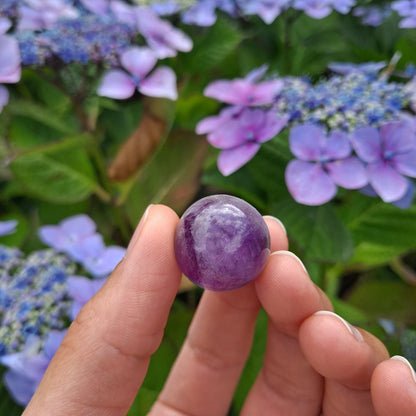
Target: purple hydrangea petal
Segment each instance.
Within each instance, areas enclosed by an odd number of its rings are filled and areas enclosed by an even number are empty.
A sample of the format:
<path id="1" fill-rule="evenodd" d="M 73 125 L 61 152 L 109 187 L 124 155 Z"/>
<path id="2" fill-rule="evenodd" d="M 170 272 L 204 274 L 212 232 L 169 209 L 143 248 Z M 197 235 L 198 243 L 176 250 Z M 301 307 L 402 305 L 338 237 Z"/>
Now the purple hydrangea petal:
<path id="1" fill-rule="evenodd" d="M 97 14 L 102 15 L 107 13 L 109 9 L 109 0 L 80 0 L 83 6 L 88 10 L 93 13 Z"/>
<path id="2" fill-rule="evenodd" d="M 256 142 L 263 143 L 273 138 L 287 125 L 288 121 L 288 116 L 280 117 L 280 119 L 273 109 L 266 113 L 265 117 L 265 121 L 263 125 L 258 133 Z"/>
<path id="3" fill-rule="evenodd" d="M 123 67 L 139 80 L 143 79 L 153 68 L 157 62 L 157 57 L 151 49 L 143 47 L 132 47 L 127 50 L 122 54 L 120 59 Z"/>
<path id="4" fill-rule="evenodd" d="M 212 132 L 207 135 L 207 141 L 213 146 L 220 149 L 228 149 L 233 148 L 242 144 L 246 141 L 246 130 L 241 125 L 240 121 L 231 119 L 230 121 L 223 124 L 218 128 Z"/>
<path id="5" fill-rule="evenodd" d="M 281 90 L 283 86 L 283 82 L 280 80 L 268 80 L 270 81 L 265 81 L 258 84 L 254 87 L 253 97 L 249 96 L 247 104 L 252 105 L 268 105 L 272 103 L 276 98 Z"/>
<path id="6" fill-rule="evenodd" d="M 12 24 L 10 20 L 0 16 L 0 35 L 2 35 L 6 33 L 12 26 Z"/>
<path id="7" fill-rule="evenodd" d="M 223 109 L 218 116 L 211 116 L 206 118 L 202 120 L 197 124 L 196 129 L 197 134 L 206 134 L 214 131 L 219 128 L 226 123 L 227 123 L 234 119 L 238 119 L 242 113 L 243 107 L 239 106 L 231 106 Z"/>
<path id="8" fill-rule="evenodd" d="M 189 37 L 182 31 L 173 27 L 172 27 L 169 33 L 168 39 L 167 40 L 170 46 L 175 49 L 182 52 L 187 52 L 191 51 L 193 47 L 193 43 L 190 37 Z"/>
<path id="9" fill-rule="evenodd" d="M 9 101 L 9 93 L 6 87 L 0 85 L 0 114 L 4 106 L 6 106 Z"/>
<path id="10" fill-rule="evenodd" d="M 107 275 L 112 272 L 117 265 L 123 258 L 125 255 L 126 249 L 120 247 L 114 246 L 110 246 L 105 249 L 98 256 L 92 257 L 87 258 L 83 263 L 85 268 L 95 277 L 99 277 Z"/>
<path id="11" fill-rule="evenodd" d="M 299 160 L 292 160 L 288 165 L 285 172 L 286 183 L 289 191 L 295 200 L 300 203 L 307 205 L 321 205 L 331 200 L 336 194 L 337 188 L 330 176 L 323 170 L 320 164 L 310 163 Z"/>
<path id="12" fill-rule="evenodd" d="M 382 151 L 381 146 L 379 133 L 377 129 L 372 127 L 362 127 L 357 129 L 350 135 L 350 139 L 353 147 L 359 158 L 368 163 L 372 163 L 380 160 Z"/>
<path id="13" fill-rule="evenodd" d="M 59 251 L 66 249 L 68 245 L 68 241 L 66 233 L 58 226 L 41 226 L 38 231 L 38 235 L 41 241 L 45 244 Z"/>
<path id="14" fill-rule="evenodd" d="M 24 373 L 8 370 L 4 375 L 3 380 L 6 387 L 10 394 L 13 398 L 15 402 L 22 406 L 26 406 L 29 402 L 35 391 L 40 381 L 28 378 Z"/>
<path id="15" fill-rule="evenodd" d="M 63 340 L 67 332 L 66 330 L 62 331 L 52 330 L 48 333 L 45 343 L 43 347 L 43 351 L 47 359 L 50 361 L 56 352 Z"/>
<path id="16" fill-rule="evenodd" d="M 176 77 L 175 73 L 171 68 L 162 66 L 158 68 L 154 71 L 146 78 L 139 84 L 139 91 L 143 94 L 148 96 L 157 97 L 162 97 L 167 98 L 175 101 L 178 97 L 176 82 Z"/>
<path id="17" fill-rule="evenodd" d="M 404 121 L 387 123 L 380 127 L 380 133 L 384 154 L 394 154 L 403 152 L 411 149 L 416 148 L 416 135 L 415 135 L 411 125 L 406 120 L 402 120 Z"/>
<path id="18" fill-rule="evenodd" d="M 381 160 L 380 162 L 374 163 L 367 166 L 367 170 L 369 182 L 374 189 L 384 202 L 392 202 L 402 198 L 405 194 L 408 188 L 408 180 L 401 175 L 387 163 Z"/>
<path id="19" fill-rule="evenodd" d="M 367 185 L 360 189 L 359 191 L 363 194 L 370 197 L 377 197 L 378 195 L 376 191 L 374 189 L 370 184 L 367 184 Z"/>
<path id="20" fill-rule="evenodd" d="M 220 154 L 217 161 L 219 171 L 225 176 L 229 175 L 236 171 L 254 157 L 260 148 L 260 145 L 256 143 L 247 143 L 232 149 L 223 150 Z"/>
<path id="21" fill-rule="evenodd" d="M 74 240 L 78 240 L 79 238 L 88 236 L 94 234 L 96 230 L 96 225 L 92 219 L 88 215 L 84 214 L 80 214 L 71 217 L 64 220 L 60 223 L 60 227 L 66 232 L 68 236 L 73 238 Z"/>
<path id="22" fill-rule="evenodd" d="M 416 147 L 415 150 L 410 151 L 406 153 L 396 155 L 392 159 L 392 164 L 397 171 L 402 174 L 411 177 L 416 178 Z"/>
<path id="23" fill-rule="evenodd" d="M 128 26 L 133 27 L 136 25 L 136 13 L 135 8 L 129 5 L 122 1 L 112 0 L 110 6 L 111 12 L 115 15 L 118 20 L 122 22 L 127 24 Z"/>
<path id="24" fill-rule="evenodd" d="M 386 62 L 382 61 L 383 62 L 370 62 L 359 64 L 335 62 L 329 64 L 328 67 L 331 71 L 344 75 L 347 75 L 353 72 L 363 73 L 368 74 L 373 74 L 377 73 L 386 66 Z"/>
<path id="25" fill-rule="evenodd" d="M 321 150 L 324 156 L 331 160 L 343 159 L 347 157 L 351 154 L 352 150 L 350 142 L 348 137 L 346 133 L 339 131 L 333 131 L 329 136 L 327 141 L 326 141 L 324 149 Z"/>
<path id="26" fill-rule="evenodd" d="M 19 81 L 21 76 L 20 57 L 19 46 L 17 40 L 7 35 L 0 35 L 0 83 L 15 83 Z"/>
<path id="27" fill-rule="evenodd" d="M 250 83 L 245 80 L 241 79 L 238 79 L 230 81 L 226 80 L 221 80 L 215 81 L 211 83 L 205 88 L 204 93 L 205 96 L 230 104 L 235 104 L 237 105 L 246 104 L 248 100 L 248 97 L 253 96 L 254 98 L 254 86 Z"/>
<path id="28" fill-rule="evenodd" d="M 265 64 L 261 66 L 250 71 L 244 78 L 244 79 L 250 83 L 255 83 L 259 82 L 261 78 L 265 75 L 268 69 L 268 66 L 269 65 Z"/>
<path id="29" fill-rule="evenodd" d="M 18 224 L 18 221 L 14 220 L 10 220 L 6 221 L 0 221 L 0 236 L 2 236 L 12 234 L 16 231 L 16 228 Z"/>
<path id="30" fill-rule="evenodd" d="M 293 154 L 298 158 L 305 161 L 320 161 L 322 144 L 326 142 L 326 138 L 323 130 L 316 126 L 311 124 L 305 124 L 303 125 L 296 126 L 291 129 L 289 139 L 290 149 Z"/>
<path id="31" fill-rule="evenodd" d="M 24 351 L 13 354 L 6 355 L 1 358 L 1 363 L 8 368 L 14 371 L 19 372 L 25 374 L 29 378 L 33 380 L 40 379 L 41 378 L 49 363 L 49 360 L 42 354 L 32 354 L 24 350 Z"/>
<path id="32" fill-rule="evenodd" d="M 347 158 L 324 164 L 332 180 L 339 186 L 341 186 L 347 189 L 358 189 L 364 187 L 368 183 L 368 179 L 366 170 L 362 162 L 358 158 L 354 157 Z"/>
<path id="33" fill-rule="evenodd" d="M 94 280 L 81 276 L 69 276 L 67 280 L 67 285 L 69 296 L 76 301 L 82 304 L 87 303 L 105 283 L 106 279 L 94 279 Z"/>
<path id="34" fill-rule="evenodd" d="M 98 95 L 116 99 L 126 99 L 132 97 L 135 91 L 136 86 L 132 78 L 125 72 L 121 70 L 111 70 L 104 75 L 101 81 L 97 91 Z"/>
<path id="35" fill-rule="evenodd" d="M 396 201 L 392 202 L 392 204 L 402 209 L 406 209 L 410 207 L 412 205 L 415 192 L 415 187 L 414 183 L 410 180 L 408 180 L 408 184 L 409 184 L 408 188 L 404 196 L 400 199 Z"/>
<path id="36" fill-rule="evenodd" d="M 184 23 L 194 25 L 206 27 L 211 26 L 215 23 L 217 18 L 215 10 L 216 10 L 216 3 L 211 0 L 202 0 L 196 4 L 182 13 L 181 18 Z"/>
<path id="37" fill-rule="evenodd" d="M 44 23 L 44 19 L 42 18 L 42 14 L 38 11 L 26 6 L 22 5 L 19 8 L 19 19 L 17 29 L 19 32 L 28 31 L 35 31 L 43 29 L 45 25 Z"/>
<path id="38" fill-rule="evenodd" d="M 85 262 L 92 258 L 97 258 L 101 256 L 105 250 L 105 245 L 102 236 L 99 234 L 94 234 L 83 239 L 75 245 L 68 247 L 65 251 L 76 261 L 80 262 L 85 265 Z"/>
<path id="39" fill-rule="evenodd" d="M 331 4 L 331 0 L 295 0 L 293 6 L 295 8 L 299 10 L 303 10 L 307 15 L 315 19 L 321 19 L 327 17 L 332 11 Z"/>

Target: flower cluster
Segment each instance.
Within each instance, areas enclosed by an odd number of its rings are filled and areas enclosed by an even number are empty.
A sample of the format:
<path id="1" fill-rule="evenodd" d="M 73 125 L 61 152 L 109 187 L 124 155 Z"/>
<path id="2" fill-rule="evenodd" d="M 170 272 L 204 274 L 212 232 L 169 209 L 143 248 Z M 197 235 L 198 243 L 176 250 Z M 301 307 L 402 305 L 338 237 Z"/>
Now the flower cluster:
<path id="1" fill-rule="evenodd" d="M 185 9 L 179 2 L 170 1 L 165 4 L 162 2 L 152 6 L 154 11 L 161 14 L 170 14 L 181 12 L 181 18 L 184 23 L 202 26 L 210 26 L 214 24 L 216 20 L 216 10 L 220 10 L 234 17 L 241 17 L 253 15 L 258 15 L 265 23 L 269 24 L 273 22 L 281 13 L 290 8 L 301 11 L 315 19 L 321 19 L 331 14 L 333 10 L 343 14 L 348 13 L 355 4 L 355 0 L 199 0 L 193 5 Z"/>
<path id="2" fill-rule="evenodd" d="M 125 249 L 115 246 L 105 246 L 101 235 L 97 233 L 95 224 L 87 215 L 78 215 L 64 220 L 57 226 L 41 226 L 39 233 L 41 240 L 54 248 L 45 250 L 36 251 L 25 257 L 18 249 L 0 246 L 0 363 L 8 369 L 4 376 L 4 383 L 17 403 L 24 405 L 28 403 L 43 375 L 49 362 L 60 343 L 69 324 L 88 300 L 103 286 L 109 274 L 124 255 Z M 0 222 L 0 233 L 4 235 L 12 233 L 17 221 Z M 86 271 L 92 275 L 93 279 L 75 274 Z"/>
<path id="3" fill-rule="evenodd" d="M 236 79 L 231 81 L 221 80 L 213 82 L 205 89 L 204 95 L 232 105 L 221 112 L 219 116 L 208 117 L 199 123 L 196 130 L 198 134 L 207 134 L 207 138 L 210 144 L 222 150 L 218 159 L 218 168 L 224 175 L 228 175 L 238 169 L 252 158 L 260 148 L 261 144 L 273 138 L 284 128 L 288 120 L 286 115 L 280 116 L 272 109 L 266 110 L 258 107 L 269 106 L 274 103 L 284 85 L 279 79 L 259 82 L 268 67 L 262 67 L 251 72 L 243 79 Z"/>
<path id="4" fill-rule="evenodd" d="M 397 12 L 402 19 L 399 25 L 402 28 L 416 28 L 416 0 L 400 0 L 398 1 L 394 1 L 391 6 L 393 10 L 397 11 Z"/>
<path id="5" fill-rule="evenodd" d="M 207 134 L 207 139 L 213 146 L 222 149 L 218 159 L 218 168 L 225 175 L 232 173 L 250 160 L 259 149 L 262 143 L 274 137 L 286 126 L 292 129 L 289 136 L 290 148 L 296 159 L 289 163 L 286 170 L 286 181 L 289 191 L 297 202 L 309 205 L 320 205 L 335 197 L 338 185 L 348 189 L 361 189 L 368 194 L 376 194 L 384 200 L 405 208 L 411 204 L 413 195 L 413 182 L 408 178 L 416 177 L 416 134 L 414 117 L 404 111 L 411 101 L 407 85 L 391 82 L 383 75 L 377 77 L 378 71 L 385 67 L 385 63 L 368 63 L 359 65 L 335 63 L 329 66 L 336 74 L 315 84 L 306 79 L 296 77 L 274 78 L 261 82 L 257 82 L 265 73 L 264 67 L 254 71 L 245 78 L 228 81 L 216 81 L 207 86 L 204 92 L 207 96 L 232 105 L 222 110 L 218 116 L 208 117 L 198 124 L 196 130 L 198 134 Z M 254 111 L 247 106 L 257 106 Z"/>
<path id="6" fill-rule="evenodd" d="M 370 5 L 372 6 L 362 6 L 354 8 L 352 14 L 355 16 L 360 18 L 362 24 L 367 26 L 371 26 L 375 27 L 380 25 L 391 15 L 392 11 L 390 5 L 386 5 L 382 6 L 374 5 L 376 6 Z"/>

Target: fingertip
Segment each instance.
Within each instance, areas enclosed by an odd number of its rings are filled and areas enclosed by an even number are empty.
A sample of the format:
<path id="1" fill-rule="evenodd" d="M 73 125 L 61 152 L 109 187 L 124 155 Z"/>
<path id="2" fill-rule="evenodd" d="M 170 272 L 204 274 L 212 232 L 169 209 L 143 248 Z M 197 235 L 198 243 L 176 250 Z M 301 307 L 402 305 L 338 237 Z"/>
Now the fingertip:
<path id="1" fill-rule="evenodd" d="M 416 384 L 414 378 L 414 371 L 409 362 L 404 357 L 396 356 L 382 362 L 375 368 L 371 382 L 371 392 L 374 406 L 378 416 L 389 416 L 393 415 L 408 416 L 416 415 Z"/>
<path id="2" fill-rule="evenodd" d="M 270 233 L 271 243 L 271 252 L 279 250 L 287 250 L 289 246 L 289 243 L 285 226 L 283 224 L 280 220 L 272 216 L 267 215 L 263 217 L 268 227 Z"/>
<path id="3" fill-rule="evenodd" d="M 339 382 L 349 387 L 362 390 L 369 388 L 372 373 L 377 364 L 382 361 L 388 356 L 384 345 L 372 335 L 351 325 L 344 319 L 330 311 L 319 311 L 306 319 L 302 324 L 299 331 L 299 341 L 303 352 L 305 356 L 318 373 L 329 379 Z"/>

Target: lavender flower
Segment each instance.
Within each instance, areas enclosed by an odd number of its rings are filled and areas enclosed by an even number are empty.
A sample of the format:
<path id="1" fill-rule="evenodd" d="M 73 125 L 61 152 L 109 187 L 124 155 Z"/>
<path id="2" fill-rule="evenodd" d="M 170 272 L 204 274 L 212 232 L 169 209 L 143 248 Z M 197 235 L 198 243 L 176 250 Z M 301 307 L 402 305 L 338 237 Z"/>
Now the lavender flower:
<path id="1" fill-rule="evenodd" d="M 16 231 L 16 229 L 18 222 L 15 220 L 11 220 L 7 221 L 0 221 L 0 236 L 12 234 Z M 0 108 L 1 106 L 1 88 L 0 90 Z"/>
<path id="2" fill-rule="evenodd" d="M 222 174 L 227 176 L 237 170 L 251 159 L 257 153 L 260 148 L 261 144 L 271 139 L 278 134 L 287 123 L 287 118 L 278 118 L 274 111 L 265 111 L 258 109 L 253 110 L 244 108 L 239 117 L 223 124 L 218 129 L 207 135 L 207 140 L 214 146 L 220 149 L 223 149 L 218 158 L 218 167 Z"/>
<path id="3" fill-rule="evenodd" d="M 74 216 L 70 217 L 60 222 L 58 226 L 50 225 L 43 226 L 39 228 L 38 235 L 42 242 L 58 251 L 68 252 L 71 247 L 79 244 L 86 238 L 96 233 L 96 225 L 90 217 L 84 214 Z"/>
<path id="4" fill-rule="evenodd" d="M 149 9 L 145 8 L 139 8 L 137 12 L 137 26 L 139 31 L 145 38 L 148 44 L 159 59 L 176 56 L 177 51 L 188 52 L 192 49 L 193 45 L 192 40 L 182 31 L 173 27 L 168 21 L 160 19 L 158 16 Z"/>
<path id="5" fill-rule="evenodd" d="M 216 13 L 216 9 L 219 9 L 232 16 L 236 16 L 238 13 L 238 7 L 235 0 L 199 0 L 196 4 L 192 6 L 183 12 L 181 16 L 183 22 L 187 24 L 191 24 L 199 26 L 210 26 L 215 23 L 217 18 Z"/>
<path id="6" fill-rule="evenodd" d="M 382 24 L 384 20 L 388 18 L 392 14 L 392 9 L 388 6 L 383 7 L 379 6 L 365 6 L 360 7 L 355 7 L 352 13 L 355 17 L 360 17 L 361 23 L 364 25 L 376 27 Z"/>
<path id="7" fill-rule="evenodd" d="M 214 81 L 205 88 L 204 93 L 207 96 L 229 104 L 251 106 L 259 106 L 272 104 L 276 99 L 283 86 L 282 80 L 276 79 L 261 82 L 256 84 L 250 78 L 238 78 L 230 81 L 228 80 L 222 80 Z"/>
<path id="8" fill-rule="evenodd" d="M 332 0 L 294 0 L 293 8 L 304 11 L 307 15 L 315 19 L 321 19 L 328 16 L 332 11 Z"/>
<path id="9" fill-rule="evenodd" d="M 286 168 L 286 181 L 289 191 L 297 202 L 308 205 L 320 205 L 327 202 L 333 198 L 337 191 L 337 185 L 349 189 L 358 189 L 367 184 L 368 180 L 364 166 L 358 158 L 351 156 L 352 150 L 348 137 L 344 132 L 334 131 L 327 136 L 324 130 L 316 126 L 306 124 L 292 128 L 290 135 L 290 148 L 292 152 L 298 159 L 292 160 Z"/>
<path id="10" fill-rule="evenodd" d="M 77 10 L 73 7 L 65 0 L 23 0 L 19 6 L 19 12 L 18 31 L 23 31 L 27 30 L 32 31 L 36 31 L 50 28 L 60 19 L 73 19 L 77 18 L 79 14 Z"/>
<path id="11" fill-rule="evenodd" d="M 382 69 L 386 67 L 387 63 L 383 61 L 381 62 L 368 62 L 359 64 L 347 63 L 334 62 L 329 64 L 328 68 L 332 71 L 339 74 L 346 75 L 353 73 L 359 73 L 366 74 L 370 76 L 374 79 L 376 74 Z"/>
<path id="12" fill-rule="evenodd" d="M 8 35 L 2 35 L 0 32 L 0 83 L 15 83 L 19 81 L 21 76 L 21 64 L 18 41 L 12 37 Z"/>
<path id="13" fill-rule="evenodd" d="M 404 197 L 410 186 L 409 181 L 406 177 L 416 178 L 416 135 L 414 126 L 407 120 L 403 120 L 398 122 L 391 122 L 383 125 L 378 129 L 371 127 L 362 127 L 357 129 L 352 133 L 351 138 L 352 144 L 357 154 L 367 165 L 366 169 L 370 184 L 383 201 L 387 202 L 391 202 L 399 200 Z"/>
<path id="14" fill-rule="evenodd" d="M 400 1 L 395 1 L 391 4 L 391 8 L 396 11 L 397 11 L 399 15 L 403 18 L 400 23 L 398 27 L 405 28 L 416 28 L 416 0 L 398 0 Z"/>
<path id="15" fill-rule="evenodd" d="M 269 24 L 273 22 L 283 11 L 287 9 L 291 6 L 292 0 L 249 0 L 247 1 L 240 1 L 240 6 L 243 14 L 248 15 L 258 15 L 265 23 Z"/>
<path id="16" fill-rule="evenodd" d="M 89 273 L 96 277 L 101 277 L 107 275 L 113 271 L 117 264 L 121 261 L 125 254 L 125 249 L 118 246 L 112 246 L 106 247 L 103 240 L 102 236 L 98 234 L 94 234 L 88 237 L 87 237 L 77 244 L 68 248 L 68 252 L 72 258 L 83 265 Z"/>
<path id="17" fill-rule="evenodd" d="M 92 280 L 82 276 L 69 276 L 67 280 L 68 293 L 73 300 L 71 307 L 70 318 L 74 320 L 83 306 L 99 291 L 106 281 L 106 278 L 96 279 Z"/>
<path id="18" fill-rule="evenodd" d="M 43 376 L 53 356 L 64 338 L 66 331 L 51 331 L 48 335 L 44 343 L 39 337 L 33 336 L 28 338 L 23 349 L 17 353 L 6 355 L 0 358 L 0 363 L 8 368 L 4 376 L 4 383 L 14 400 L 20 405 L 25 406 L 28 404 Z"/>
<path id="19" fill-rule="evenodd" d="M 173 100 L 177 99 L 176 80 L 175 73 L 169 67 L 158 67 L 152 74 L 148 75 L 158 60 L 156 56 L 149 48 L 132 47 L 126 51 L 121 56 L 121 66 L 129 72 L 119 69 L 111 70 L 105 74 L 98 88 L 98 95 L 105 96 L 117 99 L 123 99 L 130 98 L 134 93 L 136 89 L 140 92 L 145 95 L 156 97 L 165 97 Z"/>

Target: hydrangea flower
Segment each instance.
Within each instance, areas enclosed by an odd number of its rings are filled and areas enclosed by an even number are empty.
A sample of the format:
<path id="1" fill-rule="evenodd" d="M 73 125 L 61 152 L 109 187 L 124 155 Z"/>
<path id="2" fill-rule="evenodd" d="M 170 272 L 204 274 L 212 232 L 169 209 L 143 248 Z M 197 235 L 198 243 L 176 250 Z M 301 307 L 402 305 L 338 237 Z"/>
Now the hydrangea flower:
<path id="1" fill-rule="evenodd" d="M 8 221 L 0 221 L 0 236 L 7 235 L 14 233 L 16 230 L 16 229 L 18 222 L 15 220 L 10 220 Z M 0 103 L 1 101 L 1 88 L 0 90 Z M 0 105 L 1 107 L 1 103 Z"/>
<path id="2" fill-rule="evenodd" d="M 258 15 L 265 23 L 270 24 L 285 10 L 291 6 L 292 0 L 252 0 L 244 1 L 240 0 L 239 4 L 244 15 Z"/>
<path id="3" fill-rule="evenodd" d="M 86 269 L 89 272 L 95 277 L 99 277 L 107 275 L 113 271 L 117 264 L 121 261 L 124 256 L 126 251 L 124 248 L 117 246 L 112 246 L 106 247 L 103 240 L 102 236 L 98 234 L 94 234 L 85 238 L 77 244 L 68 247 L 68 252 L 74 260 L 81 263 Z"/>
<path id="4" fill-rule="evenodd" d="M 39 337 L 33 336 L 28 338 L 23 349 L 19 352 L 13 354 L 5 355 L 0 358 L 0 363 L 8 369 L 3 377 L 4 383 L 6 387 L 15 401 L 22 406 L 26 406 L 29 402 L 41 380 L 53 356 L 64 338 L 66 331 L 51 331 L 48 335 L 44 344 Z"/>
<path id="5" fill-rule="evenodd" d="M 297 158 L 288 164 L 285 174 L 287 186 L 291 194 L 297 202 L 308 205 L 321 205 L 332 199 L 336 194 L 338 185 L 348 189 L 358 189 L 367 184 L 368 180 L 364 166 L 360 160 L 352 155 L 352 148 L 346 133 L 338 131 L 333 131 L 327 136 L 325 131 L 318 126 L 305 124 L 291 128 L 289 141 L 291 151 Z"/>
<path id="6" fill-rule="evenodd" d="M 277 98 L 283 86 L 283 82 L 279 79 L 268 80 L 257 83 L 249 77 L 243 78 L 239 78 L 232 80 L 218 80 L 211 83 L 204 89 L 204 95 L 208 97 L 213 98 L 226 103 L 235 105 L 254 106 L 259 106 L 272 104 Z"/>
<path id="7" fill-rule="evenodd" d="M 392 2 L 391 7 L 394 10 L 403 18 L 399 24 L 399 27 L 404 28 L 416 28 L 416 0 L 400 0 Z"/>
<path id="8" fill-rule="evenodd" d="M 105 96 L 117 99 L 124 99 L 132 97 L 136 89 L 142 94 L 155 97 L 163 97 L 175 100 L 177 99 L 176 81 L 176 75 L 170 67 L 160 67 L 148 75 L 155 65 L 157 61 L 157 57 L 149 48 L 141 47 L 132 47 L 123 53 L 120 58 L 122 67 L 127 71 L 116 69 L 110 71 L 105 74 L 98 88 L 98 95 Z"/>
<path id="9" fill-rule="evenodd" d="M 357 17 L 360 17 L 361 23 L 364 25 L 376 27 L 381 25 L 385 19 L 386 19 L 392 14 L 392 10 L 389 5 L 384 7 L 378 6 L 363 6 L 354 8 L 352 14 Z"/>
<path id="10" fill-rule="evenodd" d="M 307 15 L 315 19 L 321 19 L 328 16 L 332 11 L 332 0 L 294 0 L 293 8 L 304 11 Z"/>
<path id="11" fill-rule="evenodd" d="M 382 69 L 386 67 L 387 63 L 383 61 L 381 62 L 369 62 L 358 64 L 348 63 L 334 62 L 329 64 L 328 68 L 332 71 L 339 74 L 346 75 L 353 73 L 359 73 L 366 74 L 370 76 L 374 76 Z"/>
<path id="12" fill-rule="evenodd" d="M 59 19 L 74 19 L 79 16 L 79 12 L 65 0 L 23 0 L 19 6 L 19 10 L 18 31 L 23 31 L 27 30 L 32 31 L 37 31 L 49 28 Z"/>
<path id="13" fill-rule="evenodd" d="M 234 0 L 200 0 L 190 7 L 182 13 L 181 18 L 184 23 L 189 24 L 200 26 L 211 26 L 215 23 L 217 19 L 216 10 L 219 9 L 227 13 L 232 16 L 236 16 L 238 12 L 238 8 Z"/>
<path id="14" fill-rule="evenodd" d="M 223 149 L 218 158 L 218 167 L 221 173 L 226 176 L 234 172 L 250 160 L 257 153 L 260 148 L 261 144 L 271 139 L 279 133 L 287 123 L 287 118 L 278 118 L 274 111 L 270 111 L 266 112 L 259 109 L 244 109 L 239 116 L 239 117 L 221 125 L 221 126 L 206 137 L 210 144 L 220 149 Z"/>
<path id="15" fill-rule="evenodd" d="M 70 316 L 72 320 L 74 320 L 83 306 L 99 291 L 106 281 L 106 278 L 96 279 L 91 279 L 81 276 L 69 276 L 67 280 L 67 286 L 69 295 L 73 300 L 71 307 Z"/>
<path id="16" fill-rule="evenodd" d="M 366 169 L 369 183 L 378 195 L 386 202 L 393 202 L 399 200 L 405 196 L 409 189 L 410 182 L 406 177 L 416 178 L 416 135 L 414 126 L 407 120 L 402 121 L 386 123 L 378 129 L 373 127 L 362 127 L 355 130 L 351 135 L 351 141 L 357 155 L 367 164 Z"/>
<path id="17" fill-rule="evenodd" d="M 150 9 L 142 7 L 138 9 L 136 13 L 137 25 L 138 30 L 145 38 L 148 45 L 155 53 L 158 58 L 161 59 L 169 57 L 173 57 L 177 55 L 177 51 L 188 52 L 193 48 L 193 41 L 182 31 L 176 28 L 169 22 L 160 18 Z"/>
<path id="18" fill-rule="evenodd" d="M 52 330 L 60 330 L 64 329 L 68 320 L 71 301 L 67 293 L 66 284 L 67 276 L 75 273 L 75 264 L 67 257 L 52 250 L 45 250 L 34 252 L 24 259 L 18 250 L 13 250 L 0 247 L 0 258 L 2 262 L 0 269 L 0 356 L 13 353 L 19 351 L 30 336 L 35 335 L 42 339 Z"/>
<path id="19" fill-rule="evenodd" d="M 43 243 L 53 248 L 58 251 L 68 252 L 71 247 L 79 244 L 86 238 L 96 233 L 96 226 L 93 220 L 88 216 L 84 214 L 79 215 L 73 216 L 63 220 L 57 225 L 48 225 L 40 227 L 38 233 L 39 237 Z"/>

